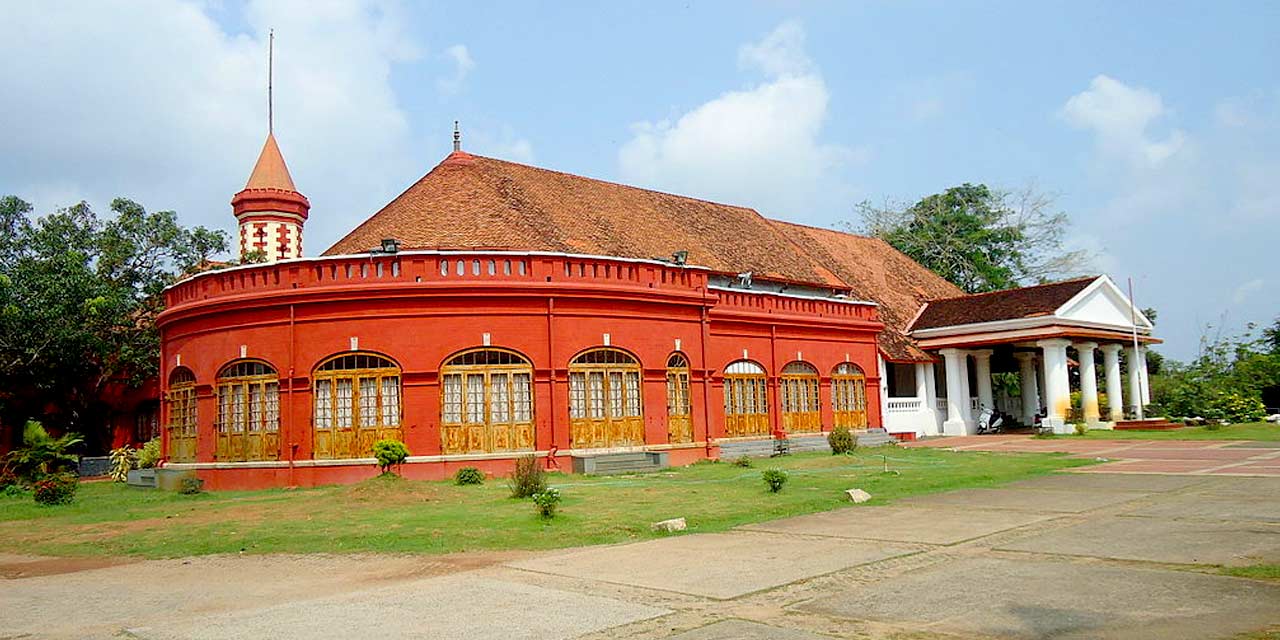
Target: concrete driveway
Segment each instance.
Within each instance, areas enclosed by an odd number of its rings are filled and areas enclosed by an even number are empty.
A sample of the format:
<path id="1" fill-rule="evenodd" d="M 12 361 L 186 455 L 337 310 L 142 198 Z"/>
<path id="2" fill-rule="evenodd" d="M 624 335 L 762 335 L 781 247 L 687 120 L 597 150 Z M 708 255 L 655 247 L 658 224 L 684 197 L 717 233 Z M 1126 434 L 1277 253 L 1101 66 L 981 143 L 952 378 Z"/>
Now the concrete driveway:
<path id="1" fill-rule="evenodd" d="M 59 565 L 61 561 L 1 556 L 0 637 L 155 638 L 363 637 L 585 639 L 894 638 L 1224 638 L 1280 624 L 1280 584 L 1219 575 L 1216 567 L 1280 562 L 1280 479 L 1189 475 L 1063 473 L 1000 487 L 922 496 L 885 507 L 859 507 L 746 526 L 736 531 L 543 553 L 464 554 L 444 557 L 332 556 L 215 557 L 79 567 Z"/>

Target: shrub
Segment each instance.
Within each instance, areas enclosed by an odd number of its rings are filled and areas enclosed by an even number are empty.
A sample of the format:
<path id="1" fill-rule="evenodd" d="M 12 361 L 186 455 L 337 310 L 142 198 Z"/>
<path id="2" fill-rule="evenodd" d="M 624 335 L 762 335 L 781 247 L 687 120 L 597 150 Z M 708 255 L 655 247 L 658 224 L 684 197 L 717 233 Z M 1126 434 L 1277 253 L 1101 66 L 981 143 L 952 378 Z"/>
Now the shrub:
<path id="1" fill-rule="evenodd" d="M 109 475 L 112 480 L 116 482 L 126 482 L 128 477 L 128 472 L 134 468 L 137 460 L 137 451 L 130 446 L 126 445 L 110 451 L 110 468 Z"/>
<path id="2" fill-rule="evenodd" d="M 180 480 L 178 492 L 183 495 L 196 495 L 202 493 L 203 489 L 203 480 L 196 477 L 184 477 Z"/>
<path id="3" fill-rule="evenodd" d="M 546 482 L 545 473 L 534 454 L 529 454 L 517 458 L 513 472 L 508 480 L 508 484 L 513 498 L 528 498 L 546 489 Z"/>
<path id="4" fill-rule="evenodd" d="M 531 496 L 534 503 L 540 516 L 544 518 L 551 518 L 555 515 L 558 505 L 562 498 L 561 492 L 555 488 L 546 488 Z"/>
<path id="5" fill-rule="evenodd" d="M 1208 431 L 1216 431 L 1220 430 L 1221 426 L 1220 422 L 1214 421 L 1205 423 L 1204 428 Z"/>
<path id="6" fill-rule="evenodd" d="M 738 467 L 749 468 L 753 466 L 753 462 L 749 456 L 743 455 L 734 460 L 733 464 Z"/>
<path id="7" fill-rule="evenodd" d="M 460 485 L 478 485 L 483 483 L 486 475 L 476 467 L 467 466 L 461 468 L 455 473 L 454 478 L 455 484 Z"/>
<path id="8" fill-rule="evenodd" d="M 28 483 L 41 479 L 47 475 L 73 469 L 79 459 L 69 451 L 83 443 L 83 439 L 77 434 L 68 434 L 58 438 L 52 438 L 40 422 L 32 420 L 25 424 L 23 432 L 23 446 L 12 451 L 5 456 L 6 465 L 18 479 Z"/>
<path id="9" fill-rule="evenodd" d="M 382 475 L 393 473 L 392 468 L 405 462 L 410 454 L 404 443 L 393 439 L 384 439 L 373 443 L 372 452 L 378 462 Z"/>
<path id="10" fill-rule="evenodd" d="M 833 429 L 828 436 L 828 441 L 833 455 L 840 455 L 849 453 L 855 450 L 857 446 L 856 437 L 847 427 L 839 426 Z"/>
<path id="11" fill-rule="evenodd" d="M 144 444 L 142 448 L 138 450 L 136 456 L 137 468 L 142 469 L 148 469 L 155 468 L 159 463 L 161 459 L 161 442 L 159 438 L 153 438 Z"/>
<path id="12" fill-rule="evenodd" d="M 1076 423 L 1074 426 L 1074 431 L 1077 436 L 1083 436 L 1087 433 L 1088 429 L 1086 423 Z"/>
<path id="13" fill-rule="evenodd" d="M 765 469 L 762 473 L 761 477 L 766 484 L 770 492 L 776 493 L 781 491 L 788 479 L 788 475 L 785 471 L 778 469 Z"/>
<path id="14" fill-rule="evenodd" d="M 72 473 L 57 473 L 45 476 L 33 484 L 33 492 L 36 503 L 44 505 L 58 505 L 70 503 L 73 499 L 78 486 L 78 478 Z"/>

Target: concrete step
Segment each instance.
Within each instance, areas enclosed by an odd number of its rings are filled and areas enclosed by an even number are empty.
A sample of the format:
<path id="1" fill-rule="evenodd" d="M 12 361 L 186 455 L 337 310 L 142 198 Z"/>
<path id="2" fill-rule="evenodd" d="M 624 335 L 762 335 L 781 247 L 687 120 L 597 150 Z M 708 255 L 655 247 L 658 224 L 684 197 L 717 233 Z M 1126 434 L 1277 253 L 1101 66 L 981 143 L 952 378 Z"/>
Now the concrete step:
<path id="1" fill-rule="evenodd" d="M 1184 425 L 1180 423 L 1173 423 L 1161 418 L 1152 418 L 1154 419 L 1134 420 L 1127 420 L 1117 421 L 1113 427 L 1117 430 L 1172 430 L 1182 428 Z"/>
<path id="2" fill-rule="evenodd" d="M 651 472 L 667 468 L 669 464 L 669 455 L 665 452 L 628 452 L 623 453 L 592 455 L 578 455 L 572 456 L 572 465 L 575 473 L 603 475 L 614 474 Z"/>
<path id="3" fill-rule="evenodd" d="M 877 428 L 873 429 L 867 429 L 865 432 L 856 434 L 856 440 L 859 447 L 874 447 L 888 445 L 897 443 L 897 439 L 892 436 L 884 428 Z"/>

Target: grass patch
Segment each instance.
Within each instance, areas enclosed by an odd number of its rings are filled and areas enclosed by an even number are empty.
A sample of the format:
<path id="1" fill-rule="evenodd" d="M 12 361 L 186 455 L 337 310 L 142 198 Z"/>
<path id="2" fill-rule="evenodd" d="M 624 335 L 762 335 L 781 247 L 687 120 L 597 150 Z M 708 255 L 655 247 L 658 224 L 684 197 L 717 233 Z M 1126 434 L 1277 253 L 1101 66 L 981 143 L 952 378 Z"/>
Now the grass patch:
<path id="1" fill-rule="evenodd" d="M 1261 580 L 1275 581 L 1280 582 L 1280 565 L 1274 564 L 1255 564 L 1246 566 L 1232 567 L 1223 567 L 1219 569 L 1219 572 L 1225 575 Z"/>
<path id="2" fill-rule="evenodd" d="M 1082 437 L 1089 439 L 1120 440 L 1241 440 L 1264 441 L 1280 441 L 1280 425 L 1263 422 L 1249 423 L 1222 426 L 1215 430 L 1210 430 L 1204 427 L 1184 427 L 1176 430 L 1162 431 L 1122 430 L 1091 430 Z"/>
<path id="3" fill-rule="evenodd" d="M 703 463 L 642 476 L 593 477 L 551 474 L 548 481 L 565 495 L 556 519 L 540 519 L 529 501 L 512 499 L 502 482 L 460 487 L 447 480 L 430 482 L 382 476 L 358 484 L 307 489 L 209 493 L 187 496 L 108 483 L 84 483 L 73 504 L 54 508 L 36 506 L 29 498 L 0 498 L 0 547 L 12 552 L 53 555 L 171 557 L 234 552 L 380 552 L 445 553 L 470 550 L 541 549 L 645 539 L 665 535 L 649 532 L 651 522 L 684 516 L 691 532 L 712 532 L 766 520 L 850 506 L 842 491 L 857 487 L 872 493 L 870 504 L 883 504 L 905 496 L 964 488 L 992 486 L 1093 462 L 1052 454 L 1020 454 L 895 448 L 882 451 L 862 450 L 846 457 L 812 452 L 756 462 L 757 469 L 746 469 L 727 463 Z M 769 494 L 760 479 L 760 467 L 785 469 L 791 479 L 779 494 Z"/>

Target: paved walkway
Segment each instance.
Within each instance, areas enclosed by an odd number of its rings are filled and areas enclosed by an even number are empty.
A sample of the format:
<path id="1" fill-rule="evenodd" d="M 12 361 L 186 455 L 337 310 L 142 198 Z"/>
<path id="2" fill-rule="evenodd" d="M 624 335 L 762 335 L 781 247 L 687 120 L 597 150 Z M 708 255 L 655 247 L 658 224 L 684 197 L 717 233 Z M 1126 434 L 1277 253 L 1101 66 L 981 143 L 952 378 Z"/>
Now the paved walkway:
<path id="1" fill-rule="evenodd" d="M 1280 584 L 1221 575 L 1217 567 L 1280 562 L 1280 478 L 1224 477 L 1209 472 L 1187 475 L 1062 473 L 997 487 L 924 495 L 887 506 L 863 506 L 751 525 L 726 533 L 683 535 L 630 544 L 571 549 L 545 553 L 463 554 L 456 556 L 220 556 L 90 567 L 70 573 L 14 572 L 0 582 L 0 637 L 210 639 L 279 637 L 500 638 L 609 640 L 673 638 L 683 640 L 868 638 L 927 640 L 985 638 L 1225 638 L 1280 624 Z"/>
<path id="2" fill-rule="evenodd" d="M 1140 473 L 1280 477 L 1280 442 L 1237 441 L 1121 440 L 1101 440 L 1069 438 L 1036 439 L 1027 435 L 984 435 L 933 439 L 914 442 L 907 446 L 1010 452 L 1066 452 L 1076 457 L 1105 458 L 1113 461 L 1077 470 L 1082 473 Z"/>

